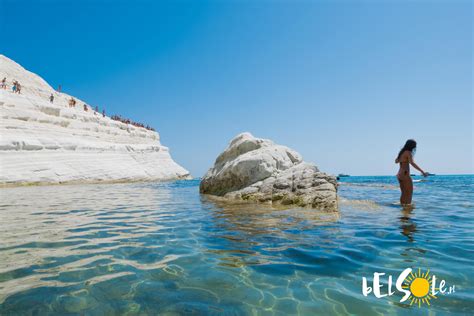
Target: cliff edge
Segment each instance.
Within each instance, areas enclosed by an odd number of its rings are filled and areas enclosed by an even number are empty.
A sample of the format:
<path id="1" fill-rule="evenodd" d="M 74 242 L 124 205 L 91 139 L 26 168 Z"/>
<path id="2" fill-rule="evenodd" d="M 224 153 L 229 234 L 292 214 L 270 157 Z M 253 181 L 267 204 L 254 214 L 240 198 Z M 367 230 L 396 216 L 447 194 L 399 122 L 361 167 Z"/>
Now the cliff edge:
<path id="1" fill-rule="evenodd" d="M 114 120 L 94 111 L 92 107 L 77 98 L 75 107 L 69 105 L 72 96 L 54 90 L 47 82 L 37 75 L 28 71 L 7 57 L 0 55 L 0 80 L 6 77 L 7 89 L 0 88 L 0 186 L 35 184 L 142 181 L 167 180 L 190 178 L 189 172 L 172 160 L 167 147 L 161 145 L 159 134 L 155 131 Z M 18 81 L 21 85 L 21 94 L 12 92 L 13 81 Z M 49 99 L 52 93 L 54 97 L 53 103 Z"/>

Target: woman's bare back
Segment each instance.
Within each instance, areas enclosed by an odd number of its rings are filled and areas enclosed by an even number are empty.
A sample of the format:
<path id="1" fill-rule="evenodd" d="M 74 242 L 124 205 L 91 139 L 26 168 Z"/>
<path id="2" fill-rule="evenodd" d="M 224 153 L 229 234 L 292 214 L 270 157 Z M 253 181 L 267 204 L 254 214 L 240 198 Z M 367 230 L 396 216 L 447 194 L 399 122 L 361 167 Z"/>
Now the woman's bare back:
<path id="1" fill-rule="evenodd" d="M 396 162 L 398 162 L 400 166 L 400 168 L 397 174 L 397 178 L 401 179 L 405 179 L 410 178 L 410 164 L 411 152 L 407 150 L 408 151 L 403 152 L 399 159 L 398 158 Z"/>

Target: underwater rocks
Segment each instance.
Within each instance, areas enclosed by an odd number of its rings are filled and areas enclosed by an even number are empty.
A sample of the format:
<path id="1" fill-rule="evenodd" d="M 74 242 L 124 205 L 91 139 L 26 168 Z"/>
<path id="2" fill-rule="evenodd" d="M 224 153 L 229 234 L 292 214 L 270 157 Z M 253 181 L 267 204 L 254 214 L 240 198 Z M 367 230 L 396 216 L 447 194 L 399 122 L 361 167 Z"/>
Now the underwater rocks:
<path id="1" fill-rule="evenodd" d="M 331 211 L 337 211 L 337 183 L 335 177 L 322 172 L 314 165 L 303 161 L 301 155 L 288 147 L 276 144 L 270 140 L 256 138 L 249 133 L 242 133 L 235 137 L 224 152 L 218 156 L 213 167 L 208 171 L 201 181 L 200 188 L 201 193 L 222 197 L 228 200 L 239 201 L 251 201 L 276 205 L 308 207 Z"/>

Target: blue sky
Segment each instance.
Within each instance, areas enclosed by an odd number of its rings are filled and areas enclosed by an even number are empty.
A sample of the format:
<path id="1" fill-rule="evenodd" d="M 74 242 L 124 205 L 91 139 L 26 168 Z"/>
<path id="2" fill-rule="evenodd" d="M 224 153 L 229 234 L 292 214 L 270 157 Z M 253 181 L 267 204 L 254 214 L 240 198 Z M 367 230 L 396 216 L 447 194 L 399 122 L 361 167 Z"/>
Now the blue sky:
<path id="1" fill-rule="evenodd" d="M 115 113 L 152 125 L 160 132 L 163 144 L 170 147 L 172 156 L 195 176 L 202 176 L 233 136 L 245 130 L 293 148 L 325 171 L 358 175 L 396 174 L 394 157 L 407 138 L 418 140 L 417 161 L 425 170 L 435 173 L 473 173 L 472 50 L 472 5 L 470 1 L 158 1 L 20 1 L 0 0 L 0 52 L 46 79 L 53 87 L 62 84 L 64 90 L 106 110 L 110 114 Z"/>

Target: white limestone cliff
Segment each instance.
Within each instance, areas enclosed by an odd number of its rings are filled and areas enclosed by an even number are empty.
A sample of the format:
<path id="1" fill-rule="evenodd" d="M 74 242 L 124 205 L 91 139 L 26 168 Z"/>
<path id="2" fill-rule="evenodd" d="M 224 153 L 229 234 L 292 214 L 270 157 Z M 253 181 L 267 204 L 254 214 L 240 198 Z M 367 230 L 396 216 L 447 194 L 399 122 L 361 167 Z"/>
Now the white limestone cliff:
<path id="1" fill-rule="evenodd" d="M 243 133 L 236 136 L 229 145 L 217 158 L 214 165 L 203 178 L 200 184 L 200 193 L 222 197 L 227 200 L 234 200 L 249 201 L 279 205 L 310 207 L 330 211 L 338 210 L 337 201 L 337 183 L 335 177 L 322 172 L 314 165 L 303 161 L 301 155 L 288 147 L 276 144 L 270 140 L 257 138 L 248 133 Z"/>
<path id="2" fill-rule="evenodd" d="M 95 112 L 88 105 L 88 111 L 84 111 L 84 102 L 76 98 L 76 107 L 70 108 L 67 103 L 71 96 L 57 92 L 40 77 L 28 71 L 7 57 L 0 55 L 0 79 L 7 78 L 7 90 L 0 89 L 0 186 L 35 184 L 47 184 L 97 182 L 109 182 L 167 180 L 190 178 L 189 172 L 172 160 L 167 147 L 161 145 L 159 134 L 153 131 L 120 122 Z M 22 85 L 21 94 L 14 94 L 11 89 L 13 80 L 17 80 Z M 48 100 L 52 92 L 55 98 L 53 104 Z"/>

